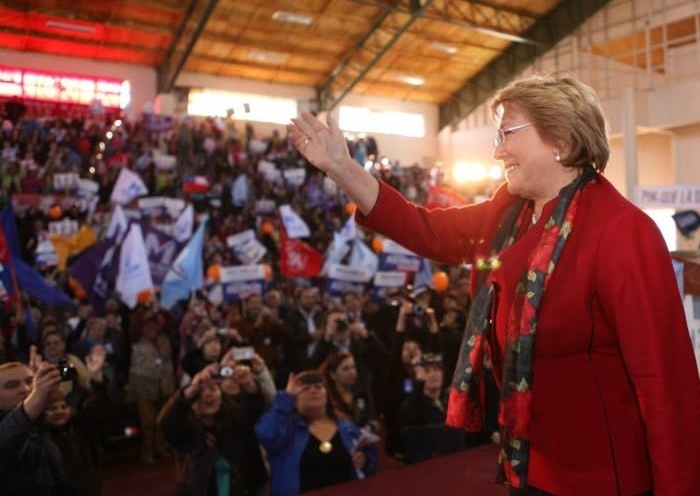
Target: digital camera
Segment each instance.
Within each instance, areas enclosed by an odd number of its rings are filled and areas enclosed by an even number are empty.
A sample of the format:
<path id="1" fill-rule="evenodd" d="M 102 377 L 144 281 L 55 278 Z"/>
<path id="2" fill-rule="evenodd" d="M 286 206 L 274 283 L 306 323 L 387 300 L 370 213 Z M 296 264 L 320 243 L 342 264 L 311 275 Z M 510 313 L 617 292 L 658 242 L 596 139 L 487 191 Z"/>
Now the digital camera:
<path id="1" fill-rule="evenodd" d="M 220 365 L 217 372 L 217 377 L 224 379 L 232 377 L 235 373 L 235 371 L 233 367 L 226 365 Z"/>

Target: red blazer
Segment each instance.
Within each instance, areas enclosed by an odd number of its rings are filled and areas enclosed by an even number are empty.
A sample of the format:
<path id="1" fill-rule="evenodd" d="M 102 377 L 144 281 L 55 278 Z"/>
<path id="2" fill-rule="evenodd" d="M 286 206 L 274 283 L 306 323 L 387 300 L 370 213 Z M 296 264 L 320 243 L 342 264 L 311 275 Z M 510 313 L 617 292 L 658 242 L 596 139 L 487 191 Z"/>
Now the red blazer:
<path id="1" fill-rule="evenodd" d="M 700 496 L 700 380 L 670 257 L 662 236 L 650 218 L 619 194 L 603 176 L 584 190 L 574 226 L 541 303 L 534 351 L 530 465 L 528 484 L 548 492 L 568 496 L 632 496 L 653 488 L 655 496 Z M 488 203 L 428 211 L 410 203 L 388 185 L 382 183 L 377 203 L 367 217 L 357 212 L 358 222 L 391 238 L 416 253 L 442 263 L 470 263 L 480 257 L 488 258 L 493 233 L 506 207 L 516 199 L 502 187 Z M 554 206 L 556 199 L 547 204 L 539 222 L 499 255 L 501 266 L 491 274 L 496 287 L 495 329 L 501 348 L 516 284 Z"/>

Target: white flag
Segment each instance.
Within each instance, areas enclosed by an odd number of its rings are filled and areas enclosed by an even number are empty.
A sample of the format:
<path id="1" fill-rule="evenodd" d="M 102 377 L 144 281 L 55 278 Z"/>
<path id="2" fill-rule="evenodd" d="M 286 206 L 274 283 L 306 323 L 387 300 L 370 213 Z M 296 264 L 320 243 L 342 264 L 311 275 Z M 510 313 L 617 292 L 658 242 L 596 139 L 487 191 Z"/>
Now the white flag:
<path id="1" fill-rule="evenodd" d="M 232 186 L 231 194 L 232 204 L 237 207 L 244 206 L 248 199 L 248 178 L 246 174 L 242 174 L 237 177 Z"/>
<path id="2" fill-rule="evenodd" d="M 356 238 L 353 244 L 353 249 L 349 261 L 349 265 L 354 268 L 360 268 L 365 269 L 372 277 L 377 272 L 379 265 L 379 259 L 375 253 L 363 242 L 358 238 Z"/>
<path id="3" fill-rule="evenodd" d="M 279 210 L 287 237 L 292 239 L 308 237 L 311 235 L 310 229 L 303 219 L 293 210 L 289 204 L 279 206 Z"/>
<path id="4" fill-rule="evenodd" d="M 118 242 L 123 238 L 127 231 L 129 224 L 123 209 L 118 203 L 113 210 L 107 230 L 106 235 L 107 238 L 113 238 Z"/>
<path id="5" fill-rule="evenodd" d="M 188 204 L 173 225 L 173 236 L 178 242 L 183 242 L 192 237 L 194 221 L 194 210 L 192 205 Z"/>
<path id="6" fill-rule="evenodd" d="M 111 201 L 118 204 L 127 204 L 137 197 L 149 194 L 145 184 L 139 175 L 132 171 L 124 167 L 121 170 L 113 189 L 111 197 Z"/>
<path id="7" fill-rule="evenodd" d="M 346 222 L 341 231 L 341 235 L 345 240 L 350 241 L 355 240 L 357 235 L 357 228 L 355 219 L 355 215 L 351 215 Z"/>
<path id="8" fill-rule="evenodd" d="M 116 284 L 115 288 L 119 293 L 123 302 L 130 308 L 135 308 L 138 294 L 144 291 L 152 290 L 154 286 L 153 283 L 141 228 L 137 223 L 132 223 L 128 232 L 122 244 L 119 263 L 119 268 L 116 280 Z"/>

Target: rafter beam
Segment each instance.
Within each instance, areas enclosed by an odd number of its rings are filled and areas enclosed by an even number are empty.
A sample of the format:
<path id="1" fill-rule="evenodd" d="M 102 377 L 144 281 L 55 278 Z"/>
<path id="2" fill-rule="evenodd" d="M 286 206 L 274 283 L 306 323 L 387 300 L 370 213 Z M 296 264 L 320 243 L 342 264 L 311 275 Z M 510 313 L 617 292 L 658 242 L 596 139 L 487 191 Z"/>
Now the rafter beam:
<path id="1" fill-rule="evenodd" d="M 441 13 L 423 12 L 421 16 L 424 19 L 438 22 L 478 32 L 482 34 L 501 39 L 523 43 L 538 43 L 504 30 L 503 26 L 512 22 L 505 16 L 515 16 L 530 22 L 534 19 L 531 15 L 511 10 L 494 7 L 490 5 L 479 2 L 475 2 L 469 1 L 468 4 L 474 5 L 479 8 L 485 8 L 492 9 L 488 18 L 496 20 L 488 25 L 481 25 L 465 20 L 458 19 Z M 373 6 L 390 10 L 397 13 L 411 14 L 411 9 L 399 5 L 390 5 L 383 3 L 378 0 L 350 0 L 356 3 Z"/>
<path id="2" fill-rule="evenodd" d="M 320 104 L 320 109 L 330 111 L 353 89 L 396 43 L 433 2 L 433 0 L 424 0 L 418 8 L 409 11 L 407 19 L 399 29 L 395 30 L 391 36 L 379 50 L 367 47 L 367 43 L 375 33 L 382 29 L 392 31 L 383 27 L 384 22 L 389 20 L 393 13 L 390 6 L 382 4 L 388 8 L 379 16 L 365 35 L 351 52 L 347 54 L 341 62 L 332 72 L 330 76 L 317 91 Z M 354 56 L 359 54 L 364 50 L 370 51 L 374 53 L 371 60 L 361 65 L 353 61 Z M 340 80 L 349 82 L 335 86 Z"/>
<path id="3" fill-rule="evenodd" d="M 175 82 L 186 62 L 198 38 L 205 26 L 218 1 L 219 0 L 190 0 L 180 25 L 169 47 L 164 62 L 157 68 L 157 87 L 159 93 L 168 93 L 173 87 Z"/>
<path id="4" fill-rule="evenodd" d="M 609 0 L 590 0 L 583 2 L 576 0 L 564 0 L 548 14 L 539 19 L 531 28 L 524 33 L 525 38 L 539 41 L 535 45 L 511 44 L 500 56 L 496 58 L 461 88 L 446 102 L 439 107 L 439 129 L 455 124 L 491 97 L 495 89 L 502 87 L 514 77 L 566 36 L 570 34 L 594 14 L 611 1 Z"/>

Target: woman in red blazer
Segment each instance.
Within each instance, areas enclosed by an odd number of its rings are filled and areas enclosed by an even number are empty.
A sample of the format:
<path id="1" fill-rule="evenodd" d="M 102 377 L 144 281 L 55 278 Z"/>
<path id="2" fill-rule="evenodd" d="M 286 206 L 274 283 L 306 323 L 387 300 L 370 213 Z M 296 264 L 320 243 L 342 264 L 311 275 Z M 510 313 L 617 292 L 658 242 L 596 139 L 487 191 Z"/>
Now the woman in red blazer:
<path id="1" fill-rule="evenodd" d="M 507 181 L 489 201 L 476 205 L 429 210 L 413 204 L 352 161 L 337 123 L 329 116 L 326 126 L 306 112 L 288 126 L 290 139 L 308 160 L 335 180 L 358 206 L 357 221 L 421 255 L 443 263 L 473 263 L 473 301 L 449 400 L 448 423 L 477 431 L 483 417 L 482 388 L 484 353 L 490 358 L 502 391 L 499 419 L 502 429 L 501 473 L 512 494 L 571 496 L 697 496 L 700 492 L 700 381 L 667 247 L 651 219 L 620 195 L 602 175 L 609 157 L 604 117 L 594 90 L 572 78 L 534 77 L 516 81 L 496 94 L 491 107 L 500 124 L 494 143 L 494 157 L 502 162 Z"/>

